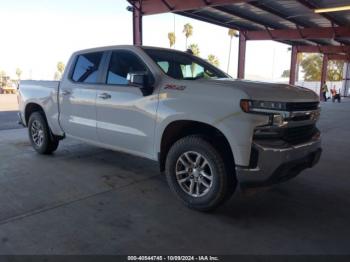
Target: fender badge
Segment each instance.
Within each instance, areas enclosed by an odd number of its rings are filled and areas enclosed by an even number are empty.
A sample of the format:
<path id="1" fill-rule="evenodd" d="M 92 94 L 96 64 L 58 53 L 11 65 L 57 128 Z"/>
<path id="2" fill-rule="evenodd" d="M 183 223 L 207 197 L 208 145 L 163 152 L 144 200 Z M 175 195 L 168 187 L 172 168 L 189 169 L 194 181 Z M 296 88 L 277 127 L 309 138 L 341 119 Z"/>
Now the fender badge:
<path id="1" fill-rule="evenodd" d="M 180 85 L 170 84 L 166 84 L 164 88 L 165 89 L 177 90 L 182 91 L 187 88 L 185 87 L 187 86 Z"/>

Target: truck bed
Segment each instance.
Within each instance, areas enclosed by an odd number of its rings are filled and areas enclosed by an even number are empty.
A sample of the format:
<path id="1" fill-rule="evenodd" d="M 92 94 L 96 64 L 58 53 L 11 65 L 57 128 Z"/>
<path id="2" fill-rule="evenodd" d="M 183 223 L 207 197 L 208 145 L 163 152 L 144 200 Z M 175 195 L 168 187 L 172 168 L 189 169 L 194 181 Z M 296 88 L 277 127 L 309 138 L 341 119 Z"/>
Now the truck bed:
<path id="1" fill-rule="evenodd" d="M 55 134 L 61 134 L 61 129 L 58 121 L 59 115 L 58 94 L 60 82 L 58 81 L 47 81 L 25 80 L 20 82 L 18 96 L 21 115 L 22 121 L 24 125 L 27 125 L 27 118 L 25 114 L 25 109 L 32 104 L 36 104 L 41 106 L 46 113 L 46 116 L 50 127 Z"/>

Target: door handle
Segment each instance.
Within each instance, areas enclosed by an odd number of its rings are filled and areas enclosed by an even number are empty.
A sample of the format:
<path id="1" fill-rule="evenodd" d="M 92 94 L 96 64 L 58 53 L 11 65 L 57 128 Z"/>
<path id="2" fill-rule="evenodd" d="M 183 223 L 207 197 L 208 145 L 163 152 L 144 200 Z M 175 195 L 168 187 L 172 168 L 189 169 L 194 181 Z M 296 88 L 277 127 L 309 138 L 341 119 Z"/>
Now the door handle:
<path id="1" fill-rule="evenodd" d="M 67 90 L 62 90 L 61 94 L 64 95 L 70 95 L 71 93 L 71 91 Z"/>
<path id="2" fill-rule="evenodd" d="M 111 95 L 107 93 L 101 93 L 103 94 L 99 94 L 98 97 L 105 100 L 106 99 L 110 99 L 111 97 Z"/>

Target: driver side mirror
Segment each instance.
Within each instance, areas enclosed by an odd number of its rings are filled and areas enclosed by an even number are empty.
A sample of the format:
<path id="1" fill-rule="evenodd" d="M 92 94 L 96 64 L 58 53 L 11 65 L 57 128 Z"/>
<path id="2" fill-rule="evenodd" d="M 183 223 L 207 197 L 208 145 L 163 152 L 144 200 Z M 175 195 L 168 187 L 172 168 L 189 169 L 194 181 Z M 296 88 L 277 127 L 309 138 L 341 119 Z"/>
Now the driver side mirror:
<path id="1" fill-rule="evenodd" d="M 131 86 L 139 87 L 144 96 L 146 95 L 150 95 L 153 91 L 153 87 L 149 84 L 149 76 L 147 72 L 135 72 L 131 73 L 128 73 L 127 78 L 128 81 Z"/>
<path id="2" fill-rule="evenodd" d="M 128 73 L 127 78 L 127 79 L 131 85 L 136 86 L 142 88 L 147 85 L 148 80 L 148 76 L 146 72 L 134 72 L 132 73 Z"/>

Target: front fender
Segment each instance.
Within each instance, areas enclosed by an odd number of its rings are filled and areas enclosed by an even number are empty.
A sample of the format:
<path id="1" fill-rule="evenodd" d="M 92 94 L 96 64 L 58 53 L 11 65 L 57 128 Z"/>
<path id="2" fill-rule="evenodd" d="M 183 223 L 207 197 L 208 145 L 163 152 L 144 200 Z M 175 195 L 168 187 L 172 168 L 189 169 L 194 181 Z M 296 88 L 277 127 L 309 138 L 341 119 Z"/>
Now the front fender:
<path id="1" fill-rule="evenodd" d="M 246 166 L 249 164 L 250 158 L 252 139 L 253 131 L 256 126 L 259 125 L 265 124 L 267 120 L 265 116 L 258 116 L 246 114 L 242 112 L 234 112 L 223 117 L 217 118 L 210 117 L 206 115 L 201 115 L 180 113 L 175 115 L 168 116 L 157 123 L 156 132 L 156 136 L 157 138 L 155 144 L 155 152 L 161 152 L 161 142 L 165 129 L 172 123 L 176 121 L 183 121 L 183 120 L 199 122 L 209 125 L 219 130 L 225 137 L 229 143 L 231 149 L 235 160 L 235 165 Z"/>

